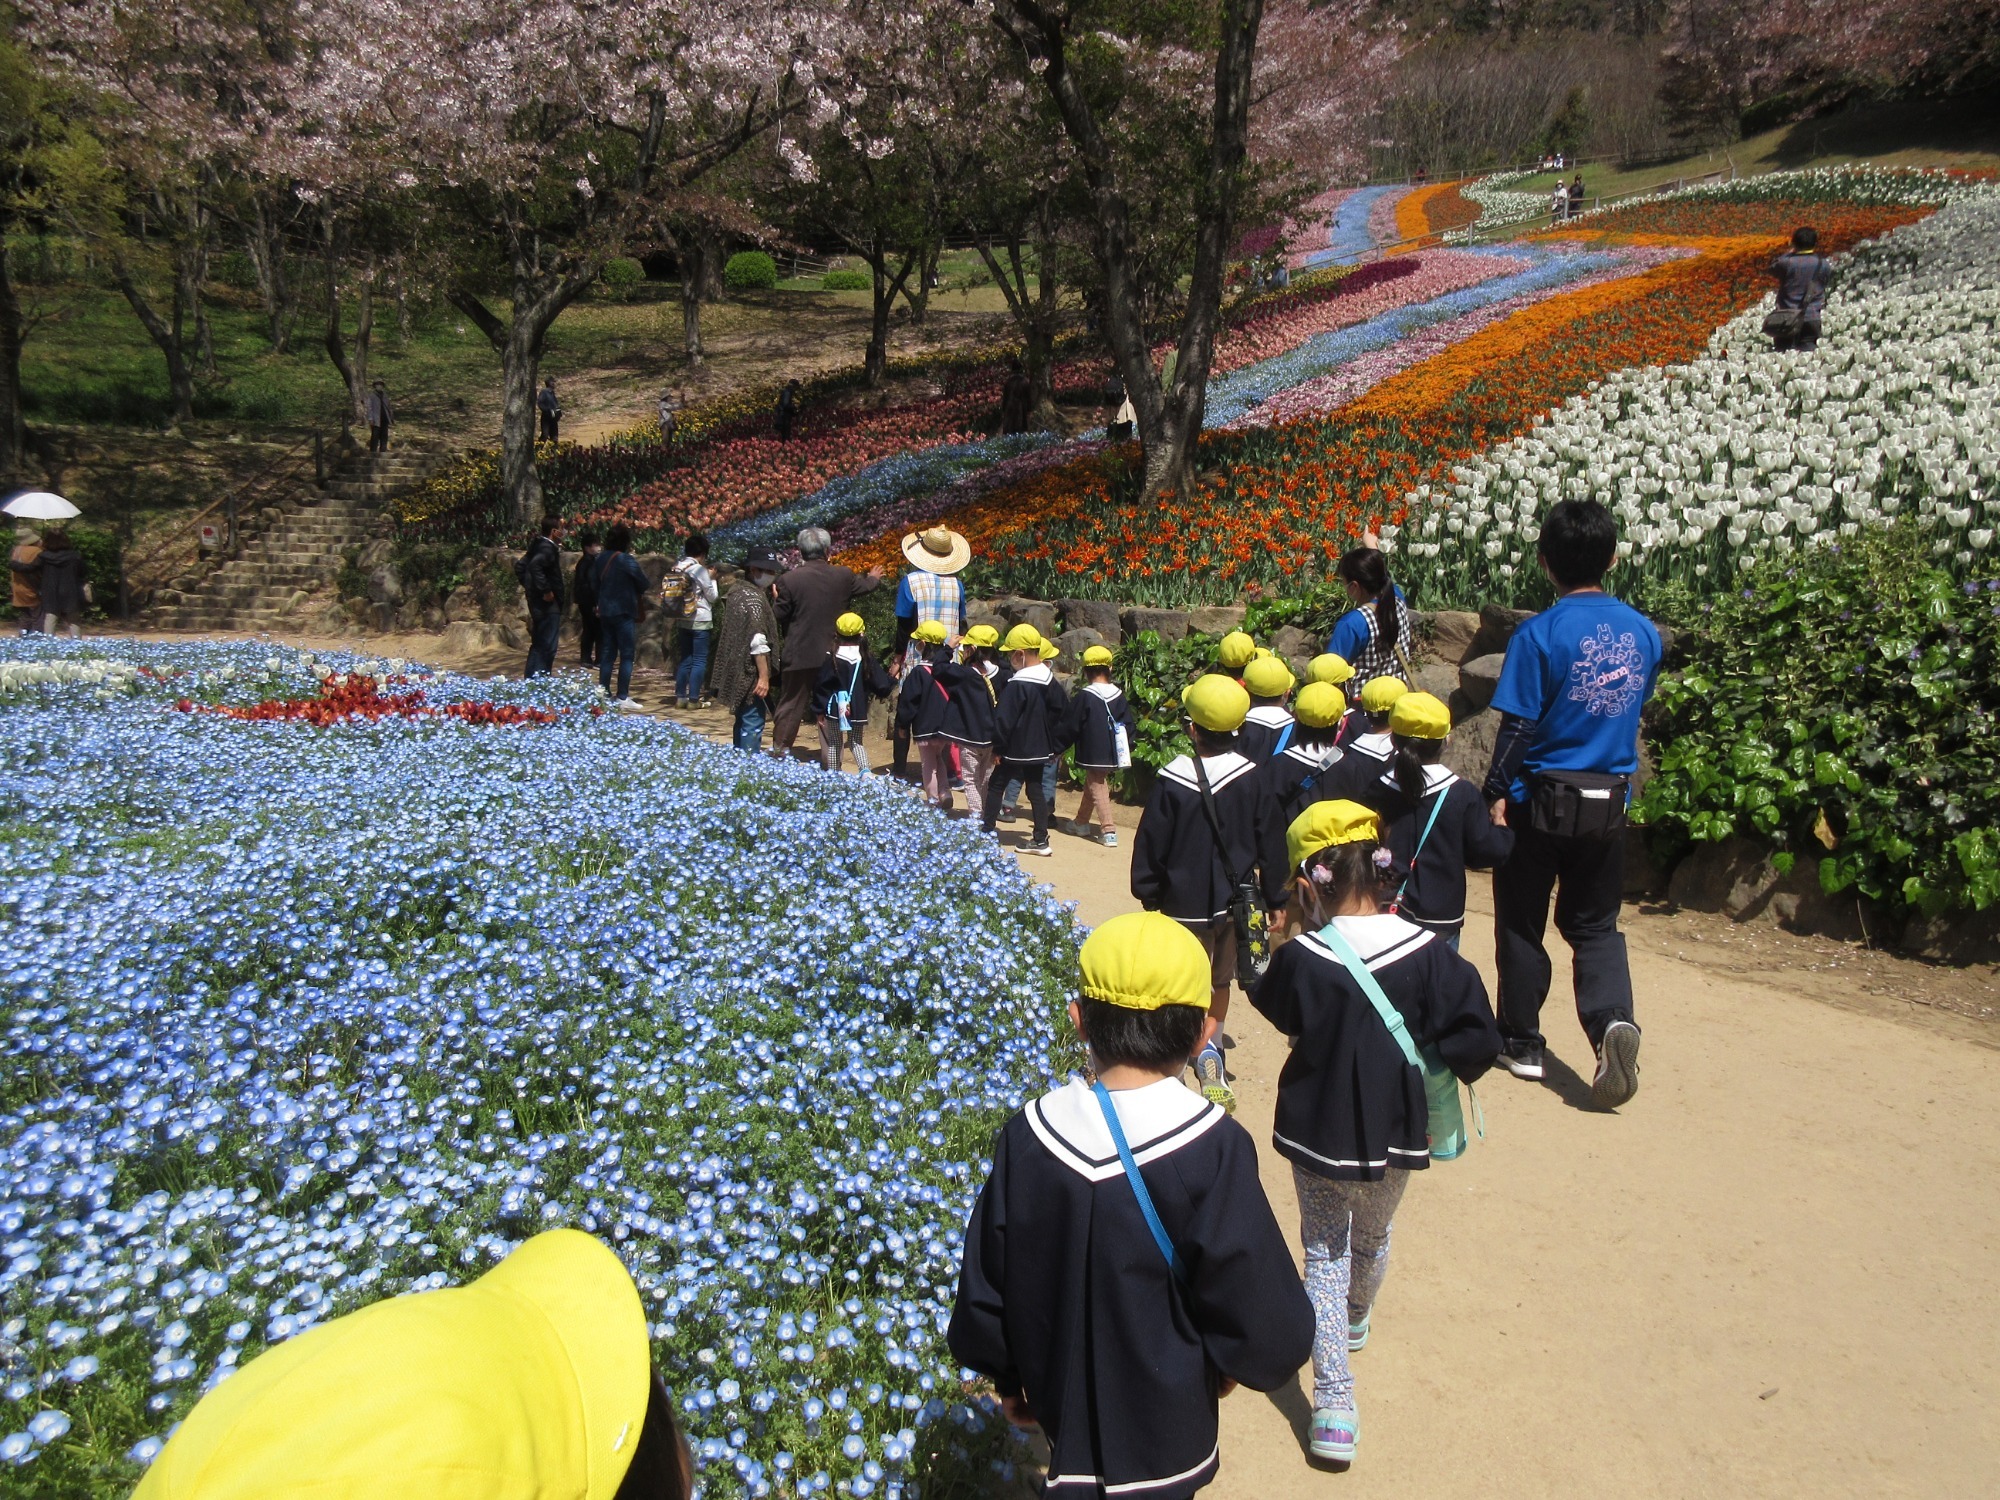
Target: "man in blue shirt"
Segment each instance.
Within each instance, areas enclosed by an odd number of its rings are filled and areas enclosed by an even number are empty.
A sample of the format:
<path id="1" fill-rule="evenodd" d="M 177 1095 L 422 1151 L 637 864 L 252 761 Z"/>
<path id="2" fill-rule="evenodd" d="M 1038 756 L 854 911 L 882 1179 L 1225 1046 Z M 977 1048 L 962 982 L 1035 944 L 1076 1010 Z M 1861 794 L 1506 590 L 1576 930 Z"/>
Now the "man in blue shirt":
<path id="1" fill-rule="evenodd" d="M 1607 1109 L 1623 1104 L 1637 1091 L 1639 1044 L 1625 944 L 1617 925 L 1623 890 L 1623 851 L 1631 775 L 1637 770 L 1641 710 L 1652 692 L 1661 656 L 1660 636 L 1645 616 L 1604 592 L 1600 582 L 1616 556 L 1616 524 L 1609 511 L 1595 500 L 1570 500 L 1552 507 L 1539 534 L 1539 561 L 1560 595 L 1551 607 L 1520 624 L 1509 644 L 1493 706 L 1503 717 L 1485 787 L 1494 821 L 1515 831 L 1514 853 L 1494 875 L 1502 1063 L 1520 1078 L 1541 1079 L 1544 1069 L 1540 1013 L 1553 976 L 1544 940 L 1552 892 L 1557 929 L 1571 947 L 1578 1018 L 1596 1050 L 1595 1101 Z"/>

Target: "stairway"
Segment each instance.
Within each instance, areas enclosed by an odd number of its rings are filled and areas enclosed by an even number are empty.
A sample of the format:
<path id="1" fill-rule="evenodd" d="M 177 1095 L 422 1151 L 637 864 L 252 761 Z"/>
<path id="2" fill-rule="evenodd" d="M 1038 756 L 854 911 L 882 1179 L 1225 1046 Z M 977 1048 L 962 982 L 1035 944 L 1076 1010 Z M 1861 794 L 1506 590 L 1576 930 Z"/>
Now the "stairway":
<path id="1" fill-rule="evenodd" d="M 443 455 L 417 450 L 392 451 L 382 455 L 356 454 L 339 464 L 321 491 L 305 485 L 295 496 L 243 517 L 239 523 L 258 530 L 240 545 L 239 553 L 203 574 L 181 578 L 154 593 L 151 622 L 159 629 L 195 632 L 267 632 L 300 628 L 307 601 L 332 585 L 347 554 L 384 535 L 389 527 L 384 502 L 431 476 Z"/>

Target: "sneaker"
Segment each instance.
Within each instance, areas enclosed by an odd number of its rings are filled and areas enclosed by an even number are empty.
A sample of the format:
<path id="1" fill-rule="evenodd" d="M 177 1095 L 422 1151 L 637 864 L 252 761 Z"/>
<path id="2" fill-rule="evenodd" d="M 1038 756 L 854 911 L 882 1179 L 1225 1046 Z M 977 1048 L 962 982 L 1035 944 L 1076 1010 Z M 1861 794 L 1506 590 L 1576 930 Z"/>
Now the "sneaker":
<path id="1" fill-rule="evenodd" d="M 1013 808 L 1003 806 L 998 813 L 997 821 L 1003 823 L 1012 823 L 1015 819 L 1016 814 Z"/>
<path id="2" fill-rule="evenodd" d="M 1356 1451 L 1359 1427 L 1358 1413 L 1336 1408 L 1318 1408 L 1313 1413 L 1310 1430 L 1309 1452 L 1316 1458 L 1339 1463 L 1352 1463 Z"/>
<path id="3" fill-rule="evenodd" d="M 1601 1108 L 1615 1108 L 1629 1101 L 1638 1089 L 1638 1057 L 1641 1033 L 1633 1022 L 1618 1020 L 1608 1026 L 1597 1047 L 1597 1066 L 1592 1089 L 1594 1102 Z"/>
<path id="4" fill-rule="evenodd" d="M 1100 835 L 1099 841 L 1104 848 L 1118 848 L 1118 837 L 1115 830 L 1103 830 Z"/>
<path id="5" fill-rule="evenodd" d="M 1194 1060 L 1194 1069 L 1203 1097 L 1233 1116 L 1237 1104 L 1235 1092 L 1227 1079 L 1223 1055 L 1220 1049 L 1211 1044 L 1200 1051 Z"/>
<path id="6" fill-rule="evenodd" d="M 1505 1045 L 1497 1061 L 1517 1078 L 1539 1081 L 1544 1078 L 1544 1057 L 1542 1048 L 1529 1043 L 1508 1041 Z"/>
<path id="7" fill-rule="evenodd" d="M 1045 837 L 1039 841 L 1031 841 L 1024 846 L 1022 852 L 1026 854 L 1041 857 L 1053 857 L 1053 848 Z"/>
<path id="8" fill-rule="evenodd" d="M 1365 1316 L 1357 1322 L 1350 1317 L 1350 1325 L 1348 1337 L 1348 1349 L 1350 1353 L 1361 1351 L 1367 1344 L 1370 1334 L 1370 1317 Z"/>
<path id="9" fill-rule="evenodd" d="M 639 701 L 628 696 L 614 701 L 613 706 L 624 712 L 638 712 L 643 711 L 643 706 Z"/>

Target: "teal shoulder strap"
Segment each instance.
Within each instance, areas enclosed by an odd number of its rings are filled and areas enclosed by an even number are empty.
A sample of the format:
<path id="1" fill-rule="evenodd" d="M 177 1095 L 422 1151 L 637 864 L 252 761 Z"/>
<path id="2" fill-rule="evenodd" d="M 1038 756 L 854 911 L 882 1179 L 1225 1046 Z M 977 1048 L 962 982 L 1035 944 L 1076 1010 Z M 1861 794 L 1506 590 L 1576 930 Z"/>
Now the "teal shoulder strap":
<path id="1" fill-rule="evenodd" d="M 1448 781 L 1437 793 L 1431 812 L 1413 852 L 1409 872 L 1399 886 L 1396 898 L 1400 902 L 1414 876 L 1416 864 L 1443 808 L 1450 785 Z"/>
<path id="2" fill-rule="evenodd" d="M 1317 935 L 1343 964 L 1357 985 L 1368 998 L 1401 1050 L 1410 1065 L 1423 1068 L 1417 1046 L 1402 1016 L 1358 953 L 1333 924 L 1329 923 Z"/>

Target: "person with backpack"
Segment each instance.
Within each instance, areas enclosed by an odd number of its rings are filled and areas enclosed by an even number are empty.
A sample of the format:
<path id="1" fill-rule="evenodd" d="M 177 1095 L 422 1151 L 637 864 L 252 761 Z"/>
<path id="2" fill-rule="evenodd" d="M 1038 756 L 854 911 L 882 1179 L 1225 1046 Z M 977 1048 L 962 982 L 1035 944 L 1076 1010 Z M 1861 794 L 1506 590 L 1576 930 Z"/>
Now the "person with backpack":
<path id="1" fill-rule="evenodd" d="M 1403 594 L 1391 581 L 1385 555 L 1375 546 L 1361 546 L 1344 554 L 1336 570 L 1354 607 L 1341 616 L 1332 633 L 1326 650 L 1351 664 L 1355 680 L 1363 686 L 1378 676 L 1407 677 L 1409 654 L 1413 644 L 1412 622 Z"/>
<path id="2" fill-rule="evenodd" d="M 1832 278 L 1829 261 L 1817 251 L 1818 231 L 1809 225 L 1794 230 L 1789 251 L 1777 257 L 1769 267 L 1778 284 L 1775 310 L 1764 319 L 1763 331 L 1773 339 L 1775 351 L 1811 352 L 1816 349 L 1822 326 L 1822 315 Z"/>
<path id="3" fill-rule="evenodd" d="M 710 548 L 706 535 L 695 531 L 686 537 L 682 556 L 673 567 L 679 577 L 684 604 L 683 622 L 677 627 L 677 654 L 675 699 L 682 708 L 694 705 L 700 698 L 705 682 L 713 639 L 713 608 L 719 596 L 719 588 L 706 566 Z"/>
<path id="4" fill-rule="evenodd" d="M 597 661 L 602 628 L 596 613 L 595 579 L 602 554 L 602 546 L 595 532 L 585 531 L 578 538 L 581 554 L 572 574 L 571 593 L 578 617 L 580 661 L 583 666 L 594 666 Z"/>
<path id="5" fill-rule="evenodd" d="M 546 514 L 535 537 L 514 568 L 523 589 L 530 613 L 530 642 L 523 677 L 553 673 L 565 600 L 561 553 L 553 539 L 557 518 Z"/>
<path id="6" fill-rule="evenodd" d="M 1338 726 L 1347 709 L 1341 690 L 1326 683 L 1311 682 L 1299 691 L 1294 707 L 1296 731 L 1288 746 L 1262 766 L 1260 772 L 1278 805 L 1280 819 L 1285 826 L 1314 803 L 1332 799 L 1335 772 L 1345 756 L 1336 739 Z"/>
<path id="7" fill-rule="evenodd" d="M 926 804 L 947 814 L 953 807 L 948 741 L 943 737 L 952 694 L 939 677 L 951 665 L 944 626 L 938 621 L 927 621 L 917 627 L 911 638 L 922 654 L 903 672 L 897 698 L 894 729 L 914 740 L 920 757 L 922 791 Z"/>
<path id="8" fill-rule="evenodd" d="M 630 529 L 622 523 L 611 527 L 595 578 L 596 607 L 603 634 L 600 655 L 600 685 L 618 708 L 631 712 L 641 707 L 630 695 L 630 683 L 635 661 L 637 627 L 649 610 L 647 575 L 630 554 L 632 539 Z M 617 693 L 611 696 L 614 668 L 617 676 Z"/>
<path id="9" fill-rule="evenodd" d="M 1315 1311 L 1314 1392 L 1308 1450 L 1325 1461 L 1352 1463 L 1360 1428 L 1349 1355 L 1369 1342 L 1373 1307 L 1387 1268 L 1392 1222 L 1412 1173 L 1463 1149 L 1456 1085 L 1481 1078 L 1500 1052 L 1501 1038 L 1478 970 L 1432 933 L 1382 909 L 1398 877 L 1374 811 L 1341 799 L 1312 806 L 1286 830 L 1290 897 L 1268 970 L 1250 994 L 1253 1006 L 1293 1043 L 1278 1082 L 1272 1144 L 1293 1166 L 1305 1252 L 1305 1285 Z"/>
<path id="10" fill-rule="evenodd" d="M 851 752 L 858 773 L 865 776 L 870 768 L 865 738 L 871 704 L 877 699 L 886 699 L 895 692 L 895 684 L 881 664 L 866 652 L 866 623 L 858 613 L 847 612 L 835 622 L 839 645 L 822 671 L 814 694 L 822 745 L 822 765 L 828 772 L 840 770 L 843 747 Z"/>
<path id="11" fill-rule="evenodd" d="M 1184 1500 L 1212 1482 L 1219 1468 L 1219 1401 L 1240 1384 L 1268 1392 L 1291 1381 L 1313 1345 L 1314 1316 L 1261 1182 L 1248 1132 L 1178 1081 L 1188 1050 L 1205 1025 L 1208 959 L 1185 927 L 1157 913 L 1126 913 L 1099 925 L 1082 944 L 1070 1022 L 1085 1045 L 1089 1070 L 1018 1111 L 994 1137 L 991 1167 L 964 1233 L 960 1277 L 946 1338 L 957 1363 L 990 1379 L 1010 1422 L 1040 1427 L 1049 1444 L 1046 1495 Z"/>
<path id="12" fill-rule="evenodd" d="M 1616 554 L 1617 528 L 1611 512 L 1596 500 L 1564 500 L 1550 507 L 1537 540 L 1540 565 L 1559 593 L 1554 604 L 1516 626 L 1491 705 L 1502 716 L 1485 784 L 1491 820 L 1515 833 L 1514 851 L 1493 876 L 1500 1020 L 1507 1047 L 1501 1061 L 1516 1076 L 1538 1081 L 1544 1074 L 1544 1040 L 1538 1021 L 1553 976 L 1545 938 L 1552 893 L 1557 928 L 1571 948 L 1577 1016 L 1597 1055 L 1592 1097 L 1602 1109 L 1621 1106 L 1637 1092 L 1639 1041 L 1625 940 L 1617 925 L 1624 892 L 1625 827 L 1643 708 L 1653 690 L 1661 657 L 1660 635 L 1650 621 L 1601 587 Z"/>
<path id="13" fill-rule="evenodd" d="M 1457 777 L 1442 761 L 1452 726 L 1448 706 L 1430 693 L 1413 692 L 1400 697 L 1391 709 L 1389 724 L 1393 748 L 1391 767 L 1372 784 L 1359 788 L 1353 797 L 1379 813 L 1396 867 L 1406 872 L 1391 907 L 1398 914 L 1458 947 L 1466 913 L 1466 874 L 1469 869 L 1492 870 L 1506 863 L 1515 843 L 1513 831 L 1494 824 L 1479 789 Z"/>
<path id="14" fill-rule="evenodd" d="M 1160 771 L 1141 817 L 1130 872 L 1130 891 L 1146 910 L 1160 910 L 1189 928 L 1200 940 L 1212 963 L 1209 1021 L 1191 1062 L 1204 1095 L 1233 1113 L 1236 1099 L 1217 1038 L 1226 1019 L 1232 983 L 1252 984 L 1260 963 L 1268 912 L 1282 905 L 1290 888 L 1283 830 L 1275 800 L 1254 763 L 1237 751 L 1237 737 L 1251 704 L 1248 692 L 1232 678 L 1211 672 L 1185 688 L 1180 701 L 1192 750 Z"/>
<path id="15" fill-rule="evenodd" d="M 1138 729 L 1133 711 L 1112 676 L 1113 652 L 1102 644 L 1086 647 L 1081 657 L 1082 679 L 1072 694 L 1069 737 L 1074 748 L 1076 768 L 1085 782 L 1076 817 L 1062 827 L 1064 831 L 1078 837 L 1090 837 L 1094 831 L 1099 844 L 1110 849 L 1118 845 L 1109 781 L 1112 772 L 1130 767 Z M 1097 819 L 1094 829 L 1089 821 L 1094 809 Z"/>

